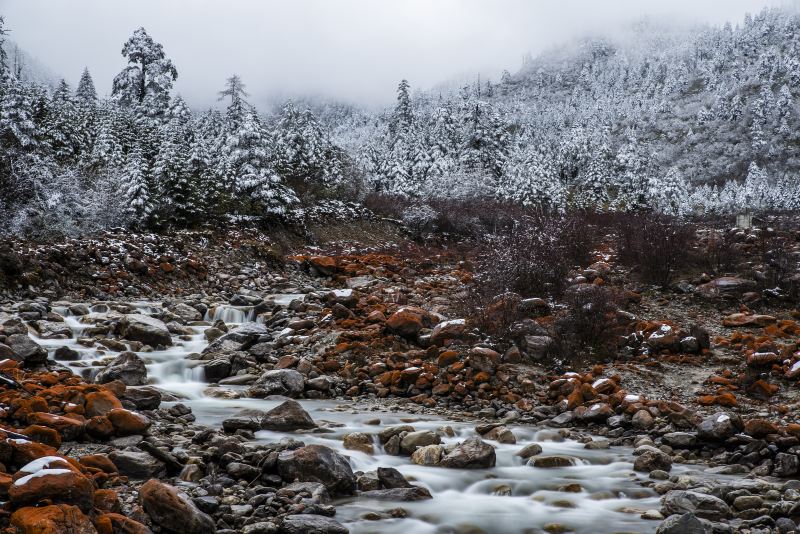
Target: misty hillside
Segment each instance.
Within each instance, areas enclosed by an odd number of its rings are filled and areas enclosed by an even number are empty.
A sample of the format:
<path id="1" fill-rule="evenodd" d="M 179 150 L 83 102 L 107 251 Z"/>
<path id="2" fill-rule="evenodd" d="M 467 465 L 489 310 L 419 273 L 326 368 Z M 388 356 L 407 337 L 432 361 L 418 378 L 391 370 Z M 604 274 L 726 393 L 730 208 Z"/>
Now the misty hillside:
<path id="1" fill-rule="evenodd" d="M 527 59 L 516 74 L 505 73 L 499 82 L 472 83 L 451 94 L 427 92 L 413 98 L 411 128 L 399 147 L 392 131 L 398 119 L 397 109 L 375 119 L 382 124 L 377 136 L 360 134 L 373 140 L 363 151 L 377 188 L 416 192 L 438 187 L 438 180 L 457 171 L 470 177 L 473 189 L 528 203 L 570 204 L 627 207 L 655 203 L 645 197 L 661 194 L 666 186 L 686 190 L 693 184 L 702 186 L 691 199 L 661 200 L 673 205 L 678 201 L 703 210 L 725 211 L 747 201 L 785 209 L 796 203 L 798 128 L 796 97 L 800 83 L 800 17 L 794 9 L 765 10 L 736 26 L 679 28 L 641 20 L 615 36 L 584 38 Z M 353 125 L 334 120 L 332 128 L 341 130 L 340 142 L 347 143 L 358 130 L 370 132 L 377 127 L 356 114 Z M 766 181 L 777 199 L 790 197 L 792 202 L 782 207 L 770 202 L 768 193 L 751 193 L 743 189 L 764 188 Z"/>
<path id="2" fill-rule="evenodd" d="M 17 77 L 26 81 L 46 86 L 52 89 L 56 87 L 59 77 L 55 74 L 51 68 L 41 62 L 11 40 L 8 40 L 1 44 L 9 60 L 9 68 L 14 72 Z"/>
<path id="3" fill-rule="evenodd" d="M 617 149 L 631 138 L 636 138 L 643 153 L 660 168 L 675 166 L 694 181 L 719 181 L 732 178 L 744 178 L 751 160 L 775 173 L 796 172 L 800 161 L 796 158 L 798 118 L 795 97 L 800 85 L 800 16 L 773 9 L 748 18 L 734 29 L 729 24 L 721 28 L 696 28 L 690 32 L 643 22 L 630 28 L 628 34 L 611 39 L 590 39 L 543 54 L 527 63 L 500 88 L 498 101 L 520 111 L 533 114 L 542 143 L 557 144 L 555 137 L 572 128 L 583 127 L 592 130 L 598 142 L 607 142 Z"/>

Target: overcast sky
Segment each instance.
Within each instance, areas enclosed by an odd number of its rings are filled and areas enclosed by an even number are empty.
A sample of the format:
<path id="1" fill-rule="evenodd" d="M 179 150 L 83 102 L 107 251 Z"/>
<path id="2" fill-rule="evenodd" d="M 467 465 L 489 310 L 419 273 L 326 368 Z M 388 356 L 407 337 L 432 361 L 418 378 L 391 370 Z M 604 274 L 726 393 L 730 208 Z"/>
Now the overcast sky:
<path id="1" fill-rule="evenodd" d="M 310 94 L 383 104 L 393 99 L 398 79 L 408 78 L 414 87 L 426 88 L 459 75 L 480 73 L 495 76 L 504 69 L 518 70 L 523 53 L 538 51 L 586 32 L 608 29 L 643 16 L 677 18 L 688 22 L 737 23 L 745 14 L 779 2 L 765 0 L 233 0 L 0 0 L 0 14 L 4 15 L 13 40 L 74 86 L 84 66 L 88 66 L 100 93 L 109 93 L 113 77 L 125 64 L 119 50 L 135 28 L 143 25 L 176 65 L 180 75 L 175 87 L 194 108 L 214 104 L 216 94 L 229 74 L 239 72 L 251 93 L 254 104 L 276 95 Z"/>

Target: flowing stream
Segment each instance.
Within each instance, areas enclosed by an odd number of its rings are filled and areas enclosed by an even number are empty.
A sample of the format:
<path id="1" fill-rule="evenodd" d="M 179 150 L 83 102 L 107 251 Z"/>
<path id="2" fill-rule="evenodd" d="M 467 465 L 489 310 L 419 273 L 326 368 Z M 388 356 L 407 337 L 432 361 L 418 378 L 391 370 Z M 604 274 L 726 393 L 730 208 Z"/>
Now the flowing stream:
<path id="1" fill-rule="evenodd" d="M 443 438 L 443 443 L 456 443 L 474 435 L 474 423 L 392 411 L 359 410 L 347 403 L 331 400 L 301 400 L 302 405 L 316 421 L 329 428 L 327 433 L 296 434 L 262 431 L 256 433 L 257 440 L 274 441 L 291 436 L 302 441 L 327 445 L 349 457 L 354 471 L 369 471 L 381 467 L 395 467 L 409 479 L 428 488 L 435 498 L 417 502 L 372 501 L 358 497 L 338 502 L 336 518 L 354 533 L 406 534 L 568 532 L 593 533 L 654 532 L 659 522 L 640 519 L 643 511 L 660 507 L 658 494 L 636 483 L 643 476 L 632 471 L 633 456 L 631 448 L 615 447 L 605 450 L 588 450 L 579 442 L 559 439 L 555 431 L 529 426 L 510 426 L 518 442 L 514 445 L 491 443 L 496 446 L 497 464 L 493 469 L 461 470 L 414 465 L 407 456 L 386 455 L 375 438 L 375 456 L 342 448 L 342 435 L 353 432 L 377 433 L 383 428 L 399 424 L 411 424 L 417 430 L 435 430 L 449 425 L 456 436 Z M 219 428 L 224 419 L 244 408 L 267 410 L 277 405 L 279 400 L 213 398 L 203 394 L 207 387 L 197 361 L 187 359 L 188 354 L 202 351 L 206 344 L 203 332 L 208 326 L 194 326 L 195 334 L 182 339 L 173 336 L 174 346 L 166 350 L 137 353 L 146 361 L 150 379 L 157 387 L 181 397 L 181 402 L 191 407 L 199 423 Z M 66 345 L 80 353 L 80 360 L 61 362 L 87 378 L 92 378 L 102 367 L 99 361 L 116 355 L 113 351 L 99 352 L 103 347 L 87 347 L 77 342 L 84 330 L 93 325 L 80 317 L 71 316 L 66 308 L 55 308 L 73 332 L 72 340 L 35 338 L 53 354 L 57 348 Z M 544 455 L 564 455 L 575 459 L 577 465 L 561 468 L 533 468 L 515 453 L 532 442 L 540 443 Z M 211 321 L 221 319 L 230 325 L 254 319 L 252 307 L 217 306 L 205 319 Z M 138 313 L 158 314 L 159 306 L 151 303 L 135 303 Z M 106 310 L 104 305 L 93 307 L 89 318 L 101 318 Z M 298 295 L 274 295 L 275 303 L 286 304 Z M 689 471 L 687 467 L 676 465 L 671 474 Z"/>

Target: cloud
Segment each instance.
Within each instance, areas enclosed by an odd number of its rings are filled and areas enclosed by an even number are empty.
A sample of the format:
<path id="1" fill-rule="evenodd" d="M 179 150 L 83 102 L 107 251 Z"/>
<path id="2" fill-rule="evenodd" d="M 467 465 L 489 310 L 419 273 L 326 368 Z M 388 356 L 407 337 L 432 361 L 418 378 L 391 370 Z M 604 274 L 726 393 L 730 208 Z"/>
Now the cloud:
<path id="1" fill-rule="evenodd" d="M 612 29 L 628 21 L 644 16 L 713 23 L 739 22 L 747 11 L 753 13 L 778 1 L 753 0 L 282 0 L 0 0 L 0 9 L 16 43 L 75 85 L 84 66 L 88 66 L 101 93 L 109 93 L 113 77 L 125 64 L 120 52 L 123 43 L 136 28 L 143 25 L 163 47 L 180 72 L 176 88 L 193 107 L 214 106 L 217 92 L 231 73 L 240 73 L 257 105 L 277 96 L 316 95 L 365 103 L 386 103 L 392 99 L 398 79 L 408 78 L 413 86 L 425 88 L 464 73 L 496 77 L 503 69 L 516 70 L 524 53 L 538 51 L 581 34 Z"/>

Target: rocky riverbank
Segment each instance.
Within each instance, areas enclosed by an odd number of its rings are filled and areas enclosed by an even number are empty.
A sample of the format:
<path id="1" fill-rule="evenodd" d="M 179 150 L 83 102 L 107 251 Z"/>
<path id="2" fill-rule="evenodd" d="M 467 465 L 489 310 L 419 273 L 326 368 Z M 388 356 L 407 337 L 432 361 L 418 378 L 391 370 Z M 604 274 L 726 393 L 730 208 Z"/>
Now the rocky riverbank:
<path id="1" fill-rule="evenodd" d="M 528 310 L 511 338 L 493 339 L 457 307 L 472 276 L 469 257 L 442 250 L 434 259 L 414 248 L 383 247 L 357 254 L 341 246 L 261 261 L 248 258 L 256 248 L 238 249 L 227 273 L 221 247 L 201 256 L 205 269 L 172 271 L 155 262 L 137 274 L 122 268 L 89 284 L 83 274 L 70 276 L 68 261 L 55 286 L 39 291 L 24 270 L 0 310 L 0 368 L 7 380 L 0 396 L 2 428 L 0 491 L 6 502 L 0 518 L 11 532 L 376 532 L 449 530 L 460 532 L 792 532 L 800 515 L 800 426 L 795 416 L 794 384 L 799 358 L 797 313 L 754 293 L 747 278 L 701 276 L 681 281 L 673 294 L 640 289 L 606 251 L 570 278 L 576 288 L 616 283 L 627 295 L 612 324 L 620 339 L 618 359 L 582 366 L 547 363 L 555 303 L 539 299 L 509 300 Z M 594 477 L 615 489 L 604 494 Z M 166 285 L 174 291 L 154 299 Z M 459 512 L 459 498 L 471 503 Z M 592 510 L 594 522 L 580 514 Z"/>

